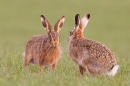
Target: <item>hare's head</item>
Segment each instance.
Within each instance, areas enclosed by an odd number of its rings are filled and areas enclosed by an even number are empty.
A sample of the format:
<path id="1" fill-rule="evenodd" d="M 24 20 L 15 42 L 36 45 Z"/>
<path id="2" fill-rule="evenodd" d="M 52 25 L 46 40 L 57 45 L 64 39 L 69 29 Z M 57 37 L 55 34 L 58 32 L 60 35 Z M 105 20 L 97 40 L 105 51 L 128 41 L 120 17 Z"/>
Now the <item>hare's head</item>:
<path id="1" fill-rule="evenodd" d="M 48 20 L 42 15 L 41 16 L 41 20 L 42 24 L 46 31 L 49 39 L 50 41 L 52 46 L 55 47 L 59 45 L 59 36 L 60 38 L 59 31 L 61 30 L 61 26 L 62 27 L 65 20 L 65 17 L 63 16 L 58 20 L 54 27 L 54 30 L 52 30 L 52 27 Z"/>
<path id="2" fill-rule="evenodd" d="M 80 21 L 80 15 L 78 14 L 76 15 L 75 16 L 75 24 L 74 29 L 70 31 L 70 37 L 73 36 L 75 38 L 84 38 L 83 33 L 84 29 L 87 25 L 90 17 L 90 14 L 85 15 Z"/>

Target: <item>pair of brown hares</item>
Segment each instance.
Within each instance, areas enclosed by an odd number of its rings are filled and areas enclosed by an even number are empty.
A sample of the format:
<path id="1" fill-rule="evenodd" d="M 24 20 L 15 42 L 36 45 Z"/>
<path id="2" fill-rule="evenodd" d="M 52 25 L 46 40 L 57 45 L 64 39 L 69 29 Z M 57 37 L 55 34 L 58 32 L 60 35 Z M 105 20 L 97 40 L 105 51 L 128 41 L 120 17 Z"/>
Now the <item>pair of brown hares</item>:
<path id="1" fill-rule="evenodd" d="M 73 61 L 79 65 L 79 69 L 82 76 L 87 69 L 91 75 L 96 75 L 98 74 L 103 75 L 114 76 L 115 75 L 117 71 L 119 66 L 117 64 L 114 54 L 111 50 L 104 45 L 98 42 L 84 38 L 83 32 L 85 27 L 87 26 L 90 16 L 90 14 L 85 15 L 80 21 L 80 16 L 78 13 L 75 17 L 75 24 L 74 29 L 70 31 L 69 44 L 69 50 L 70 56 Z M 56 65 L 59 58 L 61 54 L 61 48 L 59 40 L 59 32 L 65 20 L 65 18 L 64 16 L 59 19 L 55 25 L 54 30 L 53 32 L 52 29 L 52 28 L 48 20 L 42 15 L 41 16 L 41 20 L 42 24 L 45 29 L 47 33 L 47 35 L 36 35 L 34 36 L 27 42 L 26 47 L 24 59 L 24 66 L 26 67 L 31 63 L 37 64 L 41 67 L 52 66 L 54 70 L 56 69 Z"/>

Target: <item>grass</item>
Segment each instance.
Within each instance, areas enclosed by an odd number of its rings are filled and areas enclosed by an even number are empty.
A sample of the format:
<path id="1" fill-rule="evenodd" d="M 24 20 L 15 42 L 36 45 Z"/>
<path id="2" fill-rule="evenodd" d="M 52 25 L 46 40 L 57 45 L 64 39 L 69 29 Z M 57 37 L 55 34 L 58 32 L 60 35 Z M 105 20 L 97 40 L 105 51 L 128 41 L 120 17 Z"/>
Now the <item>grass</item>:
<path id="1" fill-rule="evenodd" d="M 90 0 L 85 1 L 83 0 L 78 1 L 76 0 L 64 0 L 66 1 L 59 0 L 55 1 L 49 0 L 45 1 L 27 0 L 29 1 L 24 0 L 10 1 L 12 0 L 4 1 L 6 0 L 1 0 L 0 25 L 0 86 L 84 86 L 82 85 L 91 86 L 129 86 L 130 82 L 129 78 L 130 76 L 130 33 L 129 35 L 130 30 L 130 26 L 129 22 L 130 18 L 129 16 L 130 14 L 129 10 L 130 6 L 130 0 L 123 0 L 118 1 L 112 0 L 107 1 L 103 0 L 98 1 Z M 99 41 L 107 46 L 115 53 L 117 61 L 120 67 L 116 76 L 114 77 L 105 77 L 103 76 L 93 77 L 86 72 L 84 76 L 81 76 L 79 73 L 78 67 L 70 58 L 68 52 L 68 44 L 69 30 L 74 27 L 74 14 L 80 13 L 82 18 L 86 13 L 90 13 L 91 17 L 87 27 L 84 32 L 85 37 L 94 40 Z M 65 24 L 60 32 L 61 36 L 61 44 L 63 48 L 63 53 L 58 63 L 56 72 L 50 69 L 43 71 L 45 72 L 40 71 L 37 65 L 30 64 L 28 69 L 26 70 L 23 69 L 23 61 L 22 52 L 24 51 L 27 40 L 34 34 L 45 34 L 45 31 L 42 26 L 40 20 L 40 15 L 42 14 L 47 17 L 51 24 L 54 26 L 55 22 L 63 15 L 66 17 Z"/>

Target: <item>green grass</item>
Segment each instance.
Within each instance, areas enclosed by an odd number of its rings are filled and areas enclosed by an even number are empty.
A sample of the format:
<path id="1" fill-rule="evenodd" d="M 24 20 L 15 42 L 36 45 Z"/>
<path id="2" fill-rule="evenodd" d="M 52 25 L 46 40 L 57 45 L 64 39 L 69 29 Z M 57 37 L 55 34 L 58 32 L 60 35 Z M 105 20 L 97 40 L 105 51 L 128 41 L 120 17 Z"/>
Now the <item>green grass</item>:
<path id="1" fill-rule="evenodd" d="M 19 0 L 15 1 L 7 0 L 9 1 L 1 0 L 0 3 L 0 41 L 0 86 L 129 86 L 130 84 L 130 33 L 129 35 L 130 29 L 130 16 L 129 18 L 130 12 L 129 10 L 130 6 L 130 0 L 107 0 L 109 1 L 103 0 L 98 1 L 92 0 L 63 0 L 45 0 L 38 1 L 34 0 Z M 68 42 L 69 32 L 74 26 L 74 15 L 78 13 L 83 17 L 86 13 L 90 13 L 91 17 L 87 27 L 84 33 L 85 37 L 94 40 L 99 41 L 107 46 L 115 53 L 117 61 L 120 67 L 116 76 L 114 77 L 103 77 L 105 76 L 92 77 L 87 71 L 84 76 L 80 75 L 78 67 L 70 58 L 68 52 Z M 35 34 L 45 34 L 45 30 L 43 28 L 40 21 L 40 15 L 42 14 L 47 17 L 50 22 L 53 26 L 59 18 L 63 15 L 66 17 L 65 24 L 60 32 L 61 36 L 61 44 L 63 48 L 63 53 L 58 63 L 56 72 L 49 69 L 42 72 L 37 65 L 29 65 L 28 69 L 26 70 L 23 69 L 23 59 L 22 54 L 25 48 L 26 43 L 29 38 Z"/>

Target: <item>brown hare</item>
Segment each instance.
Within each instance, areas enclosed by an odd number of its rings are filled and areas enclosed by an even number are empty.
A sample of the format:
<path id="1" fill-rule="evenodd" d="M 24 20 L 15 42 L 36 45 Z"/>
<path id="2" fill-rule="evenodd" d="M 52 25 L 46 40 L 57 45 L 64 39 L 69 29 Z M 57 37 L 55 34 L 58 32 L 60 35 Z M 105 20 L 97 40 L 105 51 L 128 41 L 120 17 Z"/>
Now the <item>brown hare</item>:
<path id="1" fill-rule="evenodd" d="M 118 67 L 117 62 L 115 58 L 114 54 L 109 48 L 102 44 L 98 42 L 91 40 L 85 38 L 83 34 L 84 30 L 84 29 L 87 25 L 90 17 L 90 14 L 85 15 L 80 21 L 80 16 L 78 13 L 75 17 L 75 24 L 74 29 L 70 31 L 69 44 L 69 50 L 70 56 L 73 61 L 78 64 L 81 75 L 83 75 L 86 70 L 88 70 L 91 75 L 104 75 L 113 76 L 115 75 L 117 71 L 119 66 Z"/>
<path id="2" fill-rule="evenodd" d="M 52 66 L 54 70 L 56 69 L 56 65 L 59 58 L 61 54 L 61 48 L 59 40 L 60 34 L 59 36 L 59 32 L 61 28 L 62 27 L 65 20 L 65 17 L 63 16 L 58 20 L 54 27 L 54 31 L 53 32 L 52 27 L 47 19 L 42 15 L 41 16 L 41 20 L 42 24 L 45 29 L 47 34 L 45 35 L 35 35 L 29 39 L 29 40 L 26 45 L 24 60 L 24 63 L 25 69 L 29 64 L 30 63 L 38 64 L 43 70 L 43 68 L 48 66 Z"/>

